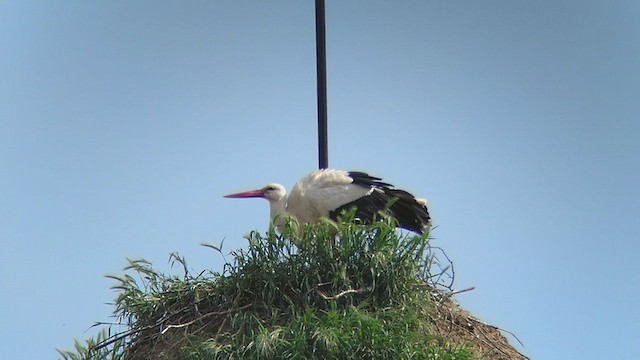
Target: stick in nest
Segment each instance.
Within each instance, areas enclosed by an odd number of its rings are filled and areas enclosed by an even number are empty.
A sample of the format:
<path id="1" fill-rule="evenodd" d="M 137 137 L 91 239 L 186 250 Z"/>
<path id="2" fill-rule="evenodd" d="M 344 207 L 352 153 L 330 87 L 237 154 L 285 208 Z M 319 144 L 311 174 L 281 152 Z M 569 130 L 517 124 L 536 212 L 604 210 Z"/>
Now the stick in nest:
<path id="1" fill-rule="evenodd" d="M 323 293 L 319 290 L 315 290 L 320 296 L 326 300 L 335 300 L 339 298 L 348 294 L 355 293 L 361 293 L 369 291 L 371 291 L 371 290 L 370 286 L 369 288 L 359 289 L 351 289 L 345 290 L 333 296 L 329 296 Z"/>
<path id="2" fill-rule="evenodd" d="M 245 309 L 253 305 L 252 304 L 248 304 L 241 307 L 224 311 L 214 312 L 207 313 L 195 319 L 185 323 L 172 325 L 172 324 L 166 326 L 166 328 L 161 331 L 161 334 L 165 334 L 169 329 L 186 327 L 204 319 L 204 318 L 217 315 L 222 315 L 241 310 Z"/>

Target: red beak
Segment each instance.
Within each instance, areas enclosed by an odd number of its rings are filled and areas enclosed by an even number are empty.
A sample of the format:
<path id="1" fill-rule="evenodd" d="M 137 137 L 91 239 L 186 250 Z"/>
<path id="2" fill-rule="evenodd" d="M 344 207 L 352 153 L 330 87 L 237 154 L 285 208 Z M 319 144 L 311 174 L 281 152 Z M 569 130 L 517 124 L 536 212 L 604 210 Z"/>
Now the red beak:
<path id="1" fill-rule="evenodd" d="M 252 190 L 244 192 L 236 193 L 223 196 L 226 198 L 251 198 L 264 197 L 264 192 L 261 188 L 256 190 Z"/>

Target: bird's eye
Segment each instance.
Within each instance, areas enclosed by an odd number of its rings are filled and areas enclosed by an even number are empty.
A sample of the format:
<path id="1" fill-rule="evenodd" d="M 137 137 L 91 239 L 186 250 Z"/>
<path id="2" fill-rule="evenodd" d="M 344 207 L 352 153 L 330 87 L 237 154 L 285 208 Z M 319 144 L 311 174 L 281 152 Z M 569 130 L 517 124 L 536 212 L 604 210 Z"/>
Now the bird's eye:
<path id="1" fill-rule="evenodd" d="M 275 187 L 273 186 L 269 186 L 264 190 L 268 191 L 271 191 L 275 190 Z"/>

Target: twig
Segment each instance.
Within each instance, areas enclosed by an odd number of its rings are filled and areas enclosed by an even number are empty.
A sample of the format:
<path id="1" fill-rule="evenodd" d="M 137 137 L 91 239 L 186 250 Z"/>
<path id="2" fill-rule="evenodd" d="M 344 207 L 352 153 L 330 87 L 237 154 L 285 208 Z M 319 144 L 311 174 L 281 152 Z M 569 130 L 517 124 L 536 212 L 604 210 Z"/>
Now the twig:
<path id="1" fill-rule="evenodd" d="M 133 329 L 113 335 L 103 342 L 88 350 L 90 351 L 95 351 L 103 348 L 115 342 L 123 339 L 146 330 L 151 329 L 159 325 L 155 324 L 153 325 L 149 325 L 139 328 Z M 208 313 L 194 320 L 184 324 L 174 325 L 169 325 L 160 333 L 164 334 L 168 329 L 173 328 L 178 328 L 190 325 L 197 321 L 209 316 L 217 315 L 221 315 L 244 309 L 252 306 L 252 304 L 248 304 L 241 307 L 224 311 Z"/>
<path id="2" fill-rule="evenodd" d="M 359 289 L 351 289 L 345 290 L 333 296 L 328 296 L 320 291 L 321 290 L 316 290 L 316 291 L 320 296 L 326 300 L 335 300 L 339 298 L 348 294 L 355 293 L 361 293 L 369 291 L 371 291 L 371 290 L 370 286 L 369 288 Z"/>
<path id="3" fill-rule="evenodd" d="M 509 334 L 523 347 L 524 347 L 524 345 L 520 339 L 512 332 L 493 325 L 484 322 L 478 319 L 471 317 L 468 319 L 494 329 L 497 330 L 505 332 Z"/>
<path id="4" fill-rule="evenodd" d="M 453 291 L 450 292 L 445 295 L 449 297 L 450 297 L 454 295 L 469 291 L 475 290 L 475 286 L 459 290 Z"/>
<path id="5" fill-rule="evenodd" d="M 248 304 L 241 307 L 224 311 L 216 312 L 211 312 L 203 315 L 193 320 L 186 323 L 173 325 L 167 325 L 166 328 L 161 331 L 161 335 L 162 334 L 166 333 L 169 329 L 176 328 L 180 328 L 188 326 L 193 324 L 204 319 L 204 318 L 216 315 L 222 315 L 241 310 L 245 309 L 251 306 L 252 306 L 252 304 Z"/>
<path id="6" fill-rule="evenodd" d="M 450 290 L 454 283 L 455 279 L 455 273 L 453 261 L 449 257 L 445 251 L 440 247 L 434 246 L 430 246 L 430 250 L 433 257 L 442 271 L 439 274 L 431 275 L 430 278 L 437 277 L 433 283 L 435 284 L 445 275 L 449 275 L 450 278 L 449 285 L 441 285 Z M 448 265 L 443 269 L 440 265 L 440 261 L 436 255 L 433 250 L 437 250 L 439 253 L 443 255 Z"/>
<path id="7" fill-rule="evenodd" d="M 225 317 L 219 327 L 216 333 L 216 336 L 220 335 L 220 333 L 226 324 L 228 318 L 226 317 Z"/>
<path id="8" fill-rule="evenodd" d="M 116 334 L 112 336 L 103 342 L 99 344 L 94 347 L 89 349 L 89 351 L 93 351 L 101 349 L 115 342 L 140 332 L 153 328 L 156 325 L 149 325 L 141 328 L 135 329 L 131 329 L 131 330 Z"/>

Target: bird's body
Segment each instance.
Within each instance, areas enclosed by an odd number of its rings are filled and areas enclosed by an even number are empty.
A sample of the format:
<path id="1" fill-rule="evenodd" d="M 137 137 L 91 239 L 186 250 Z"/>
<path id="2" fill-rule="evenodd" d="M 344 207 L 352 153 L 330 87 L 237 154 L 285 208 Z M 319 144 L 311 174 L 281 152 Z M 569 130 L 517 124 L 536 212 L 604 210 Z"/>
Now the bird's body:
<path id="1" fill-rule="evenodd" d="M 231 198 L 263 197 L 270 202 L 270 217 L 276 226 L 281 226 L 288 216 L 295 218 L 299 224 L 316 223 L 322 218 L 336 220 L 342 211 L 356 207 L 356 217 L 365 223 L 370 223 L 380 212 L 385 210 L 398 220 L 398 226 L 422 234 L 430 225 L 430 217 L 426 204 L 426 200 L 416 198 L 406 191 L 393 189 L 393 185 L 381 181 L 381 179 L 361 172 L 325 169 L 315 171 L 306 176 L 296 183 L 288 197 L 284 187 L 279 184 L 269 184 L 260 189 L 224 196 Z"/>

